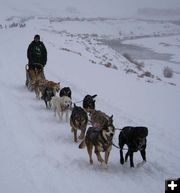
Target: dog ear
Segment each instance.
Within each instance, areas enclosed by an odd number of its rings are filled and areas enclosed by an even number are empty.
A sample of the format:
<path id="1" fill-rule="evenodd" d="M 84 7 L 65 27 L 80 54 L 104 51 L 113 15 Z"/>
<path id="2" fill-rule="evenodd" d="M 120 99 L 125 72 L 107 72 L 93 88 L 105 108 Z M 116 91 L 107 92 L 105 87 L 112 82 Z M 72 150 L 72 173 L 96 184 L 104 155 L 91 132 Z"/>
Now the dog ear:
<path id="1" fill-rule="evenodd" d="M 98 95 L 96 94 L 91 96 L 93 97 L 91 98 L 94 98 Z"/>
<path id="2" fill-rule="evenodd" d="M 109 119 L 112 124 L 113 122 L 113 115 L 111 115 Z"/>

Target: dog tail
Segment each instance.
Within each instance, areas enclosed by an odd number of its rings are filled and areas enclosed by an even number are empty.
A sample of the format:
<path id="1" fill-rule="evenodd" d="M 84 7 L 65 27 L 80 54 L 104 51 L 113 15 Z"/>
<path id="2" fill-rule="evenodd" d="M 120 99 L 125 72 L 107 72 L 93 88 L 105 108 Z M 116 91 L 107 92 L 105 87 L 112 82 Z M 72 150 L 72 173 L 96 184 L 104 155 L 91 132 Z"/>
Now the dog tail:
<path id="1" fill-rule="evenodd" d="M 82 149 L 86 146 L 85 140 L 84 140 L 80 143 L 79 148 Z"/>

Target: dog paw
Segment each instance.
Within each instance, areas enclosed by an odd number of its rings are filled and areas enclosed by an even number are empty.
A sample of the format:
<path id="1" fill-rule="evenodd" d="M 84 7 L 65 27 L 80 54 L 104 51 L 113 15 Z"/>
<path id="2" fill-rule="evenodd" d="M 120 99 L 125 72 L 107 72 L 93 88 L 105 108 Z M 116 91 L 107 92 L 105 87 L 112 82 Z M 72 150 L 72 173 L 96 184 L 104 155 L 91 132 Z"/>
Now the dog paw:
<path id="1" fill-rule="evenodd" d="M 105 162 L 101 162 L 101 167 L 103 167 L 103 168 L 107 169 L 107 164 Z"/>
<path id="2" fill-rule="evenodd" d="M 121 159 L 120 162 L 123 166 L 124 163 L 124 159 Z"/>
<path id="3" fill-rule="evenodd" d="M 142 167 L 146 162 L 147 161 L 143 161 L 137 164 L 137 168 Z"/>

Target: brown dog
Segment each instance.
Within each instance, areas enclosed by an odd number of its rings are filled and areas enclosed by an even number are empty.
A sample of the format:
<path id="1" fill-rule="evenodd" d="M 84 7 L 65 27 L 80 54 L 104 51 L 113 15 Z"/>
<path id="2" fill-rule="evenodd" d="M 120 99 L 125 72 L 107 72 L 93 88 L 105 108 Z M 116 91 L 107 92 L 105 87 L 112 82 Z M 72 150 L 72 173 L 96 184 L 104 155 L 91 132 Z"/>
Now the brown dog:
<path id="1" fill-rule="evenodd" d="M 105 126 L 113 124 L 113 115 L 111 116 L 109 116 L 103 112 L 102 111 L 92 110 L 90 113 L 90 121 L 93 127 L 96 127 L 100 129 L 104 127 Z"/>
<path id="2" fill-rule="evenodd" d="M 85 135 L 86 128 L 87 126 L 88 118 L 87 114 L 84 109 L 78 106 L 74 105 L 71 116 L 70 115 L 70 119 L 71 131 L 74 132 L 74 141 L 77 142 L 77 130 L 80 130 L 81 132 L 79 138 L 79 139 L 83 139 Z"/>

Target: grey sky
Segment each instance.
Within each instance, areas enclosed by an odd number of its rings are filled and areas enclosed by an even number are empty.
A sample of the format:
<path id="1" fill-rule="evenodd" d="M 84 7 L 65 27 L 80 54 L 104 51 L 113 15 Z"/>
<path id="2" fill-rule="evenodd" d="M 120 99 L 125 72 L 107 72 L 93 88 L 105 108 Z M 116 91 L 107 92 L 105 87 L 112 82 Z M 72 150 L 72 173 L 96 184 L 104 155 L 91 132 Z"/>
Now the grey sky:
<path id="1" fill-rule="evenodd" d="M 85 16 L 124 16 L 131 15 L 135 14 L 137 9 L 145 7 L 160 8 L 180 8 L 180 0 L 50 0 L 12 0 L 0 0 L 1 8 L 4 13 L 0 14 L 7 14 L 7 7 L 15 12 L 25 14 L 44 14 L 42 15 L 51 14 L 60 15 L 69 13 L 71 12 L 75 14 L 81 14 Z M 6 9 L 2 8 L 5 7 Z"/>
<path id="2" fill-rule="evenodd" d="M 81 1 L 81 6 L 83 3 L 85 7 L 89 7 L 89 8 L 91 11 L 96 8 L 98 11 L 103 13 L 106 12 L 110 14 L 118 15 L 119 13 L 120 15 L 122 14 L 120 13 L 129 15 L 127 14 L 135 13 L 138 8 L 148 7 L 157 8 L 167 9 L 168 8 L 180 8 L 180 0 L 88 0 L 79 0 L 80 3 Z"/>

